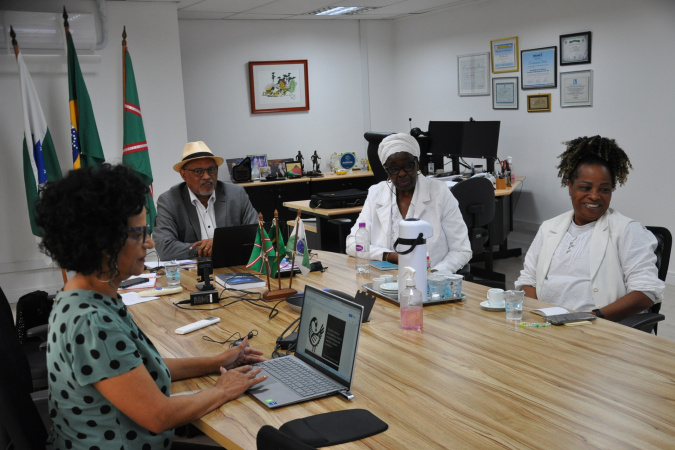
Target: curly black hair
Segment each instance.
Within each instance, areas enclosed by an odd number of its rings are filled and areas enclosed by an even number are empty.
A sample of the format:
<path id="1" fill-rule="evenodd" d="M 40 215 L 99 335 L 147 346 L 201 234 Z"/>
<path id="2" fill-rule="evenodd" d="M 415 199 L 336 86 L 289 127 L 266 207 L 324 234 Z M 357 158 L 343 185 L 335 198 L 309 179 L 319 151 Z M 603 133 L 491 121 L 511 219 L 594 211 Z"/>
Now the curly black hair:
<path id="1" fill-rule="evenodd" d="M 578 167 L 582 164 L 597 165 L 602 165 L 610 171 L 612 182 L 612 190 L 616 188 L 617 181 L 621 186 L 625 184 L 629 170 L 633 168 L 628 156 L 618 145 L 614 139 L 606 138 L 597 135 L 590 137 L 580 137 L 564 143 L 567 148 L 559 157 L 561 163 L 557 166 L 559 170 L 558 175 L 561 179 L 561 185 L 565 187 L 576 179 Z"/>
<path id="2" fill-rule="evenodd" d="M 148 190 L 146 186 L 130 168 L 122 165 L 104 164 L 97 168 L 84 168 L 69 172 L 63 179 L 48 183 L 40 190 L 40 196 L 36 205 L 36 223 L 42 230 L 40 248 L 63 268 L 86 275 L 103 273 L 104 262 L 108 269 L 111 280 L 118 275 L 117 258 L 128 237 L 128 222 L 129 218 L 142 212 Z"/>

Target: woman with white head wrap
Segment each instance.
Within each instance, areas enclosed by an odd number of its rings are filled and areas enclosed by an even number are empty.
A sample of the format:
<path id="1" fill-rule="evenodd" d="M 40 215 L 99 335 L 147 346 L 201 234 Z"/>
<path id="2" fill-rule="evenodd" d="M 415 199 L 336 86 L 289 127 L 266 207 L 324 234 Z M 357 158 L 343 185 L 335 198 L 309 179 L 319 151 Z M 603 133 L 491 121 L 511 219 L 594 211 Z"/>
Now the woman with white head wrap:
<path id="1" fill-rule="evenodd" d="M 370 255 L 371 260 L 383 260 L 398 264 L 398 255 L 394 250 L 394 243 L 398 237 L 400 221 L 407 218 L 416 218 L 429 222 L 433 228 L 433 236 L 426 241 L 432 270 L 456 272 L 468 262 L 472 255 L 466 227 L 458 207 L 458 202 L 444 183 L 418 175 L 420 149 L 416 140 L 408 134 L 400 133 L 388 136 L 383 140 L 378 149 L 378 156 L 388 175 L 388 179 L 370 187 L 363 209 L 346 240 L 347 255 L 355 256 L 355 235 L 360 223 L 365 223 L 371 238 Z"/>

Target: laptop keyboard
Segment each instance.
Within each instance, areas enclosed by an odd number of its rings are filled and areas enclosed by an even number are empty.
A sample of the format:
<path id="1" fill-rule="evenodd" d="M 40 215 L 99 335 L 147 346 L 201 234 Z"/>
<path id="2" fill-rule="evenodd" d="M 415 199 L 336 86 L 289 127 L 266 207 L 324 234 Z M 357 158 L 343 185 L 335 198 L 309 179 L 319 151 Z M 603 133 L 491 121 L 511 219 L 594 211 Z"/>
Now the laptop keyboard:
<path id="1" fill-rule="evenodd" d="M 279 380 L 302 397 L 307 397 L 324 393 L 333 390 L 338 390 L 341 386 L 320 374 L 314 370 L 300 363 L 295 358 L 289 357 L 275 358 L 277 359 L 268 360 L 261 364 L 265 372 Z"/>

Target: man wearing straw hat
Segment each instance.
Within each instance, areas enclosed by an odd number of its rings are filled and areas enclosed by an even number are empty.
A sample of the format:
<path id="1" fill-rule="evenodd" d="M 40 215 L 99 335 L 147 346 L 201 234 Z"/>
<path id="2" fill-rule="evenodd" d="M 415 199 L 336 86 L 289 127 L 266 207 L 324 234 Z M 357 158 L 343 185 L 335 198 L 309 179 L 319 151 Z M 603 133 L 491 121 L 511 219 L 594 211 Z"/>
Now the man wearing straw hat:
<path id="1" fill-rule="evenodd" d="M 252 205 L 244 189 L 240 186 L 218 181 L 218 167 L 224 163 L 223 158 L 215 156 L 203 141 L 186 143 L 181 161 L 174 165 L 173 169 L 180 174 L 184 182 L 178 184 L 159 196 L 157 203 L 157 213 L 154 231 L 152 236 L 161 261 L 177 259 L 190 259 L 198 256 L 211 257 L 214 231 L 217 227 L 233 226 L 258 223 L 258 214 Z"/>

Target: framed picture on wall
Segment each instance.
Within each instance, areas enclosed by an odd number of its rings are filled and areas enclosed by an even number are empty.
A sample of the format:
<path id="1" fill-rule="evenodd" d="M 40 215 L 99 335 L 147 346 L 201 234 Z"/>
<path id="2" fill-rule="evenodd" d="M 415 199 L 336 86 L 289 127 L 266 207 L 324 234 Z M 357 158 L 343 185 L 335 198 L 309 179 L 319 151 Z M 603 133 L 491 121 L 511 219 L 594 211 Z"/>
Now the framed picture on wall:
<path id="1" fill-rule="evenodd" d="M 560 36 L 560 66 L 568 65 L 583 64 L 591 63 L 591 41 L 592 33 L 588 30 L 587 32 L 568 34 Z"/>
<path id="2" fill-rule="evenodd" d="M 521 51 L 521 89 L 540 89 L 553 88 L 557 87 L 557 47 L 547 47 Z"/>
<path id="3" fill-rule="evenodd" d="M 533 94 L 527 96 L 527 108 L 528 112 L 551 112 L 551 94 Z"/>
<path id="4" fill-rule="evenodd" d="M 492 78 L 492 91 L 493 109 L 518 109 L 518 77 L 501 77 L 501 78 Z"/>
<path id="5" fill-rule="evenodd" d="M 308 67 L 307 60 L 287 60 L 285 61 L 259 61 L 249 62 L 249 82 L 251 105 L 252 114 L 284 112 L 305 111 L 310 110 L 308 79 Z"/>
<path id="6" fill-rule="evenodd" d="M 491 46 L 492 73 L 516 72 L 519 70 L 518 63 L 518 36 L 494 40 L 490 40 Z"/>
<path id="7" fill-rule="evenodd" d="M 566 72 L 560 74 L 560 107 L 592 106 L 593 74 L 593 70 L 586 70 L 582 71 Z"/>
<path id="8" fill-rule="evenodd" d="M 481 53 L 462 55 L 458 56 L 458 92 L 459 96 L 477 96 L 490 94 L 490 86 L 489 82 L 490 76 L 490 53 Z"/>

